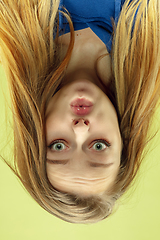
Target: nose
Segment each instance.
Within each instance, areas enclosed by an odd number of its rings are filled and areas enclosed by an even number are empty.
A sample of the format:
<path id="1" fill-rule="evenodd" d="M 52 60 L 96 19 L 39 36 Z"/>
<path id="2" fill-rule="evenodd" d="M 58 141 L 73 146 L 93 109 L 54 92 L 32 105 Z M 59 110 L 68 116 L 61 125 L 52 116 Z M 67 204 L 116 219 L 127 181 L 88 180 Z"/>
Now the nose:
<path id="1" fill-rule="evenodd" d="M 84 119 L 80 118 L 82 119 L 79 119 L 73 120 L 73 125 L 72 126 L 75 133 L 88 131 L 90 127 L 90 122 L 88 120 Z"/>

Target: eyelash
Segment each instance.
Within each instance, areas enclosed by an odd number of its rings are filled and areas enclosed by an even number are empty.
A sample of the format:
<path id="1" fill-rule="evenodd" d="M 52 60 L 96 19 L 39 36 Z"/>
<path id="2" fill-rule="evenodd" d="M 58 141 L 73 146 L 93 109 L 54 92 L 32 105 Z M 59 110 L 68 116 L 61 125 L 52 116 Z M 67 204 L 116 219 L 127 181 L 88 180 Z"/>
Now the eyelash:
<path id="1" fill-rule="evenodd" d="M 90 144 L 94 143 L 92 144 L 99 143 L 97 142 L 103 143 L 108 147 L 112 146 L 111 145 L 107 140 L 103 139 L 97 139 L 95 140 Z"/>
<path id="2" fill-rule="evenodd" d="M 56 139 L 58 140 L 53 140 L 55 141 L 51 142 L 51 144 L 49 144 L 48 148 L 51 149 L 53 145 L 57 143 L 61 143 L 65 144 L 66 147 L 66 141 L 62 139 Z"/>
<path id="3" fill-rule="evenodd" d="M 102 143 L 103 143 L 108 147 L 112 146 L 111 145 L 107 140 L 103 139 L 98 139 L 94 140 L 90 145 L 92 146 L 89 148 L 93 147 L 94 144 L 99 142 Z M 58 140 L 54 140 L 51 144 L 49 144 L 48 148 L 51 149 L 54 144 L 59 143 L 63 143 L 66 147 L 66 141 L 62 139 L 56 139 Z"/>

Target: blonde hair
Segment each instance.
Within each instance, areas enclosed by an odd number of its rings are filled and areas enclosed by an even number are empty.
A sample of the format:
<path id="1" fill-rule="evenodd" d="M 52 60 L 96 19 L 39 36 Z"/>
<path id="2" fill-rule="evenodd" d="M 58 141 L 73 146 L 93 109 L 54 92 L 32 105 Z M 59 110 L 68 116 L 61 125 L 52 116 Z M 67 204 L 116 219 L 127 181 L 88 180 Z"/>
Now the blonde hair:
<path id="1" fill-rule="evenodd" d="M 14 167 L 10 166 L 34 199 L 45 209 L 52 214 L 66 221 L 77 223 L 90 223 L 99 221 L 105 218 L 111 214 L 114 203 L 126 190 L 133 180 L 139 168 L 142 158 L 142 152 L 147 141 L 146 135 L 150 121 L 159 98 L 160 79 L 159 72 L 160 59 L 158 58 L 159 54 L 160 25 L 158 0 L 141 0 L 131 2 L 127 0 L 123 8 L 117 25 L 115 31 L 112 54 L 113 70 L 115 82 L 114 90 L 116 97 L 116 106 L 118 113 L 120 126 L 123 142 L 123 148 L 121 164 L 118 176 L 110 194 L 105 193 L 102 197 L 92 197 L 85 199 L 57 191 L 50 183 L 47 177 L 46 166 L 45 111 L 46 107 L 52 96 L 59 88 L 64 73 L 70 59 L 74 41 L 74 33 L 73 26 L 68 13 L 64 10 L 63 14 L 67 18 L 70 25 L 71 33 L 71 41 L 65 58 L 61 61 L 60 58 L 60 48 L 57 42 L 59 29 L 58 28 L 59 0 L 46 1 L 42 0 L 4 0 L 0 2 L 0 44 L 2 61 L 9 84 L 12 103 L 14 126 Z"/>

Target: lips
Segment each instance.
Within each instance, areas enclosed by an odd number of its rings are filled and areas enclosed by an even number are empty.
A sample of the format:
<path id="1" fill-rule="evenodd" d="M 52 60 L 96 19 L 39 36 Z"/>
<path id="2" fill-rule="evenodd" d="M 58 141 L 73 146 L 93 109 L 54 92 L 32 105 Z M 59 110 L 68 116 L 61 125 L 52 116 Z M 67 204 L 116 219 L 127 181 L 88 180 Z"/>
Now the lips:
<path id="1" fill-rule="evenodd" d="M 76 115 L 80 116 L 87 115 L 92 111 L 93 107 L 92 101 L 91 103 L 89 100 L 88 100 L 84 98 L 79 98 L 75 99 L 74 101 L 72 101 L 70 105 L 71 107 L 72 112 Z"/>

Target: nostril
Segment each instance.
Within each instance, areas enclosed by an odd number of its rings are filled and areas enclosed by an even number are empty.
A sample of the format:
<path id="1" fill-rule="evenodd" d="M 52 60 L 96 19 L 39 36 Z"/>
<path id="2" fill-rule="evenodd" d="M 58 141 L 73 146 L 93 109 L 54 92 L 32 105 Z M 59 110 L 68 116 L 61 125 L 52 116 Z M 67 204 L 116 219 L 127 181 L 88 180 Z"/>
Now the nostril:
<path id="1" fill-rule="evenodd" d="M 81 119 L 77 119 L 79 120 L 73 120 L 73 124 L 76 125 L 80 122 L 82 122 L 86 125 L 88 126 L 89 125 L 89 121 L 87 120 Z"/>
<path id="2" fill-rule="evenodd" d="M 89 122 L 90 121 L 86 120 L 84 122 L 88 127 Z"/>
<path id="3" fill-rule="evenodd" d="M 77 120 L 73 120 L 73 124 L 76 125 L 80 122 Z"/>

